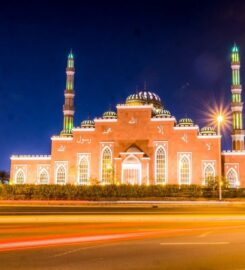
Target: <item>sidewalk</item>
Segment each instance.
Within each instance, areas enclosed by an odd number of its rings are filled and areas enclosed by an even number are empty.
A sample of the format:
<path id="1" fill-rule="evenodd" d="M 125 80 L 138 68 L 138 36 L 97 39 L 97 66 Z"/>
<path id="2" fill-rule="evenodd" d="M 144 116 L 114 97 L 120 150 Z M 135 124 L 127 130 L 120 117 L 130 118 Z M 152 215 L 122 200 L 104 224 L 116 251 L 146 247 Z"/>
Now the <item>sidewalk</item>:
<path id="1" fill-rule="evenodd" d="M 231 205 L 229 206 L 236 205 L 245 205 L 245 200 L 229 200 L 222 201 L 214 200 L 192 201 L 135 201 L 83 201 L 61 200 L 23 200 L 0 200 L 0 207 L 3 206 L 79 206 L 84 207 L 89 206 L 93 207 L 100 206 L 132 206 L 130 207 L 137 206 L 150 206 L 148 205 L 157 206 L 171 205 L 174 206 L 194 206 L 209 205 L 218 206 Z"/>

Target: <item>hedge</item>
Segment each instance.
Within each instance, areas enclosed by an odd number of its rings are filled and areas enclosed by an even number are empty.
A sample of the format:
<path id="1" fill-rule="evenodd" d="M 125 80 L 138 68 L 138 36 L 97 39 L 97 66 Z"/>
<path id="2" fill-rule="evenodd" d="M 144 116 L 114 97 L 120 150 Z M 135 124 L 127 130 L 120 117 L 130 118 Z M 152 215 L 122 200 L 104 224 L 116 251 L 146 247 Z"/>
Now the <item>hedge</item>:
<path id="1" fill-rule="evenodd" d="M 113 200 L 154 199 L 158 200 L 189 199 L 207 198 L 218 199 L 218 191 L 200 186 L 196 185 L 152 185 L 148 186 L 142 185 L 109 185 L 105 186 L 97 185 L 86 186 L 64 185 L 0 185 L 0 199 L 5 200 Z M 245 189 L 231 189 L 223 190 L 223 198 L 238 198 L 245 197 Z"/>

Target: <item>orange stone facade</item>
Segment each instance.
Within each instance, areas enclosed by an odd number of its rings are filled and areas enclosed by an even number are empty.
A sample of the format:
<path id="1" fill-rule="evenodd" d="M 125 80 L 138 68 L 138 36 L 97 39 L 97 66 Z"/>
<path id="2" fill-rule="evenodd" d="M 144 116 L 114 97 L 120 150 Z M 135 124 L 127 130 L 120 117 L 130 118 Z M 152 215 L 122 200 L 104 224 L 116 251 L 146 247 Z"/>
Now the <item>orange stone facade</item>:
<path id="1" fill-rule="evenodd" d="M 166 118 L 156 118 L 152 117 L 152 105 L 136 106 L 118 105 L 117 108 L 118 119 L 95 119 L 95 128 L 73 128 L 73 136 L 69 137 L 52 137 L 52 148 L 51 155 L 46 157 L 35 157 L 13 156 L 11 167 L 11 179 L 13 179 L 18 169 L 22 168 L 25 172 L 26 178 L 25 183 L 39 183 L 38 177 L 43 169 L 47 170 L 49 177 L 49 183 L 56 183 L 57 168 L 64 165 L 66 177 L 65 183 L 75 184 L 79 184 L 79 163 L 82 157 L 86 157 L 89 164 L 89 175 L 88 179 L 96 179 L 102 183 L 108 179 L 102 179 L 103 153 L 107 148 L 111 154 L 112 161 L 106 169 L 111 170 L 113 183 L 129 183 L 131 178 L 125 179 L 124 175 L 127 167 L 138 168 L 139 177 L 135 184 L 152 184 L 157 183 L 156 176 L 156 154 L 159 149 L 163 149 L 165 157 L 165 176 L 162 182 L 172 184 L 181 183 L 179 172 L 180 172 L 181 160 L 184 156 L 189 162 L 189 180 L 185 183 L 201 184 L 203 180 L 204 169 L 207 164 L 212 164 L 217 175 L 217 165 L 219 153 L 218 146 L 219 137 L 215 135 L 200 135 L 198 126 L 184 127 L 176 126 L 176 121 L 174 117 Z"/>
<path id="2" fill-rule="evenodd" d="M 146 185 L 153 184 L 197 184 L 202 185 L 206 183 L 207 179 L 220 175 L 220 171 L 229 179 L 231 187 L 245 187 L 245 151 L 241 149 L 220 153 L 221 138 L 212 127 L 205 127 L 201 129 L 188 118 L 183 118 L 178 121 L 164 107 L 159 96 L 152 92 L 144 90 L 129 96 L 124 103 L 116 106 L 116 110 L 105 112 L 101 118 L 83 121 L 79 127 L 73 127 L 73 117 L 74 113 L 73 100 L 75 93 L 73 89 L 74 70 L 73 55 L 69 54 L 67 74 L 68 78 L 68 85 L 65 91 L 64 124 L 61 135 L 51 137 L 51 155 L 43 156 L 11 156 L 11 182 L 17 184 L 73 184 L 78 185 L 101 184 L 142 184 Z"/>

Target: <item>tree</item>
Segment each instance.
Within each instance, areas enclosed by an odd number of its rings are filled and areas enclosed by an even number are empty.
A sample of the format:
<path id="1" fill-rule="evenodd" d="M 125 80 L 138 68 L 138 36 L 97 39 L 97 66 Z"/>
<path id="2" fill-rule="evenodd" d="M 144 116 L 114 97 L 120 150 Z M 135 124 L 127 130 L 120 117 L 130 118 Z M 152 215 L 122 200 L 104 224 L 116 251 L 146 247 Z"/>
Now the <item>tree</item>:
<path id="1" fill-rule="evenodd" d="M 219 177 L 217 176 L 215 177 L 208 177 L 210 178 L 206 179 L 207 187 L 213 189 L 213 190 L 217 190 L 219 186 Z M 226 189 L 229 188 L 229 183 L 226 178 L 222 176 L 221 180 L 222 188 L 222 189 Z"/>
<path id="2" fill-rule="evenodd" d="M 6 171 L 0 171 L 0 183 L 4 183 L 9 182 L 9 173 Z"/>

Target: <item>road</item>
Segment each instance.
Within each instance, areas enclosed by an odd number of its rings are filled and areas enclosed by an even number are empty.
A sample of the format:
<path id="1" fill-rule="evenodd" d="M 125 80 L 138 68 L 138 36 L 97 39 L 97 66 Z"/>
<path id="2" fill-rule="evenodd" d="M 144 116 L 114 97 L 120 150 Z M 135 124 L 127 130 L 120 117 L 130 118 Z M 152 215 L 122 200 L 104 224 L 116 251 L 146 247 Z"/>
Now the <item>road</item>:
<path id="1" fill-rule="evenodd" d="M 65 206 L 0 206 L 0 270 L 23 269 L 27 270 L 52 269 L 84 269 L 89 270 L 93 269 L 110 270 L 133 269 L 138 270 L 159 269 L 225 269 L 240 270 L 245 269 L 245 205 L 239 205 L 195 205 L 191 206 L 182 205 L 175 206 L 171 205 L 151 206 L 127 206 L 122 207 L 116 206 L 109 207 Z"/>

